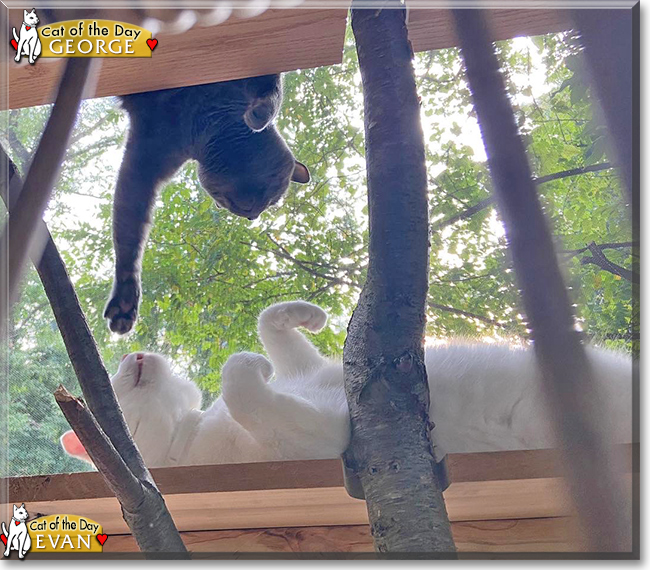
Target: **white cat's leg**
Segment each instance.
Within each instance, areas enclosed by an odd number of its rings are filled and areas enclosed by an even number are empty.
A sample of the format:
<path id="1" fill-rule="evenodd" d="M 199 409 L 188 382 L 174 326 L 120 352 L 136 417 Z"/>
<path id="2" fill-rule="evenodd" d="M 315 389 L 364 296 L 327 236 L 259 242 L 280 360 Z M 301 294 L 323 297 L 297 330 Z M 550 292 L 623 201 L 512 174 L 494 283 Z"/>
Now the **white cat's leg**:
<path id="1" fill-rule="evenodd" d="M 295 328 L 303 327 L 313 332 L 321 330 L 327 322 L 327 314 L 317 306 L 304 301 L 293 301 L 274 305 L 261 312 L 258 323 L 258 331 L 263 344 L 278 374 L 282 376 L 292 374 L 301 373 L 324 366 L 327 362 L 309 340 Z"/>
<path id="2" fill-rule="evenodd" d="M 273 367 L 267 358 L 261 355 L 253 353 L 243 352 L 231 356 L 226 363 L 222 371 L 222 395 L 232 417 L 254 435 L 259 435 L 260 430 L 265 433 L 273 433 L 291 417 L 296 415 L 296 408 L 311 412 L 316 410 L 305 400 L 296 396 L 277 392 L 267 383 L 273 374 Z"/>
<path id="3" fill-rule="evenodd" d="M 344 451 L 349 441 L 349 425 L 347 407 L 344 400 L 341 407 L 331 403 L 331 409 L 326 411 L 320 410 L 300 396 L 275 391 L 267 382 L 272 374 L 271 363 L 261 355 L 250 353 L 240 353 L 230 357 L 223 370 L 222 377 L 222 395 L 232 417 L 259 442 L 274 449 L 279 458 L 301 457 L 335 457 Z"/>
<path id="4" fill-rule="evenodd" d="M 243 352 L 231 356 L 222 369 L 222 397 L 227 406 L 232 417 L 246 429 L 251 430 L 258 426 L 261 420 L 262 411 L 269 406 L 273 396 L 273 391 L 266 384 L 273 374 L 273 367 L 267 358 L 259 354 Z"/>

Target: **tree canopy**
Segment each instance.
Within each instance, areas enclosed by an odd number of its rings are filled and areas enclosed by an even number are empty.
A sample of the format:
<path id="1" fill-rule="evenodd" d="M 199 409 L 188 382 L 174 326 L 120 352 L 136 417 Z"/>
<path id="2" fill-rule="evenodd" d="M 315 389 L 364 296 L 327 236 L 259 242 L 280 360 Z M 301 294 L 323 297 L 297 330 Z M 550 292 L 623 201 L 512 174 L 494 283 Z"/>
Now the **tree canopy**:
<path id="1" fill-rule="evenodd" d="M 331 326 L 313 339 L 326 354 L 341 354 L 346 325 L 362 285 L 367 261 L 367 223 L 362 102 L 359 71 L 352 36 L 348 33 L 342 65 L 285 73 L 285 102 L 278 124 L 297 157 L 311 168 L 312 184 L 291 187 L 283 203 L 251 222 L 217 208 L 199 186 L 195 163 L 187 163 L 161 191 L 143 263 L 143 300 L 134 334 L 119 338 L 108 330 L 101 313 L 111 288 L 113 256 L 111 234 L 112 195 L 128 123 L 115 98 L 85 101 L 46 220 L 65 261 L 109 371 L 115 371 L 122 354 L 143 349 L 168 355 L 178 370 L 197 382 L 209 401 L 219 392 L 220 368 L 232 352 L 261 349 L 255 332 L 258 312 L 273 302 L 301 298 L 321 305 L 331 314 Z M 638 352 L 638 307 L 633 298 L 633 280 L 638 279 L 639 261 L 632 243 L 631 217 L 616 171 L 608 161 L 608 138 L 594 110 L 577 40 L 569 33 L 498 42 L 498 50 L 545 211 L 550 221 L 574 301 L 578 326 L 590 341 L 629 351 Z M 430 282 L 427 333 L 431 341 L 465 335 L 481 341 L 527 342 L 527 333 L 502 227 L 491 200 L 490 178 L 457 48 L 416 54 L 415 67 L 426 139 L 431 229 Z M 9 340 L 9 387 L 7 476 L 79 470 L 84 467 L 61 452 L 57 439 L 68 428 L 51 395 L 59 382 L 76 393 L 78 388 L 46 298 L 34 270 L 30 271 L 12 322 Z M 3 144 L 23 173 L 49 113 L 49 106 L 6 111 L 8 127 Z"/>

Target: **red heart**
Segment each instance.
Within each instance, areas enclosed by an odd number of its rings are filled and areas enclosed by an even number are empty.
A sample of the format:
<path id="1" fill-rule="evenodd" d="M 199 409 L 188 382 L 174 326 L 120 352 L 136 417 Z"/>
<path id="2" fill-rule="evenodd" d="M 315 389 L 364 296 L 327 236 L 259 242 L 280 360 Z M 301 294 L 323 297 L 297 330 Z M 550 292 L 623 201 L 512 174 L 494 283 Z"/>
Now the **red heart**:
<path id="1" fill-rule="evenodd" d="M 99 542 L 103 546 L 106 541 L 108 537 L 106 534 L 99 534 L 95 536 Z"/>
<path id="2" fill-rule="evenodd" d="M 15 524 L 17 526 L 19 525 L 21 521 L 17 521 L 16 519 Z"/>
<path id="3" fill-rule="evenodd" d="M 7 537 L 3 534 L 0 533 L 0 539 L 5 545 L 6 547 L 7 541 Z"/>
<path id="4" fill-rule="evenodd" d="M 156 39 L 147 39 L 146 42 L 150 48 L 152 52 L 157 45 L 158 43 L 158 40 Z"/>
<path id="5" fill-rule="evenodd" d="M 10 43 L 15 50 L 17 50 L 18 45 L 15 39 L 12 39 L 10 42 Z"/>
<path id="6" fill-rule="evenodd" d="M 31 28 L 31 26 L 26 26 L 26 30 L 29 31 Z"/>

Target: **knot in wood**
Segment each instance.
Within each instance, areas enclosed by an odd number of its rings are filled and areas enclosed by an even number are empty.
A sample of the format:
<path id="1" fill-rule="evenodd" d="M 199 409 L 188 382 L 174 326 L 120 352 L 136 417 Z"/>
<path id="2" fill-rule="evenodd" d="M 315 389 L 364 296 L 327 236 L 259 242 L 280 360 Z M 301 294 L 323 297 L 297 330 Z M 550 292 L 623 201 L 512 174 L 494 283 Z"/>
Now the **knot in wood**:
<path id="1" fill-rule="evenodd" d="M 394 361 L 395 367 L 398 371 L 402 373 L 407 374 L 411 372 L 413 368 L 414 357 L 410 352 L 406 352 L 401 356 Z"/>

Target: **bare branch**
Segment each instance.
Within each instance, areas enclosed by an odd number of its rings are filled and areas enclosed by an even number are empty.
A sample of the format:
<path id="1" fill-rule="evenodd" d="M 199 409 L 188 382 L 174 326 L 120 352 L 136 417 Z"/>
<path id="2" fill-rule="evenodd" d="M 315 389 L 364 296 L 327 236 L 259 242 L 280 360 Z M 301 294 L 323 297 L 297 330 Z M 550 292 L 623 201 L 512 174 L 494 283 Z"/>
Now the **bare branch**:
<path id="1" fill-rule="evenodd" d="M 55 399 L 66 418 L 96 466 L 102 474 L 123 507 L 132 512 L 136 511 L 141 505 L 143 501 L 143 488 L 139 480 L 134 476 L 107 437 L 98 425 L 90 412 L 81 400 L 69 393 L 61 384 L 54 393 Z"/>
<path id="2" fill-rule="evenodd" d="M 187 557 L 187 552 L 162 498 L 131 437 L 116 399 L 109 378 L 63 262 L 44 222 L 40 219 L 37 225 L 46 242 L 43 255 L 32 259 L 37 269 L 53 311 L 67 351 L 86 400 L 95 418 L 130 472 L 139 482 L 143 489 L 143 500 L 135 507 L 135 496 L 131 482 L 124 484 L 130 489 L 123 510 L 124 518 L 141 548 L 146 554 L 163 552 L 179 557 Z M 4 151 L 0 148 L 0 194 L 10 210 L 22 185 L 15 167 Z M 99 472 L 108 479 L 119 476 L 119 467 L 112 466 L 118 471 Z M 89 453 L 101 454 L 102 442 L 98 443 L 101 451 L 93 451 L 94 441 L 87 440 Z"/>
<path id="3" fill-rule="evenodd" d="M 0 254 L 3 258 L 0 266 L 7 274 L 3 282 L 8 284 L 9 311 L 18 296 L 20 282 L 30 249 L 38 240 L 37 226 L 49 201 L 75 120 L 91 64 L 91 58 L 70 58 L 61 79 L 56 101 L 25 180 L 16 202 L 11 208 L 11 212 L 0 242 Z M 0 310 L 0 318 L 7 318 Z"/>
<path id="4" fill-rule="evenodd" d="M 549 412 L 555 421 L 556 431 L 563 448 L 568 481 L 592 549 L 596 551 L 628 551 L 631 547 L 631 509 L 619 476 L 613 467 L 615 462 L 609 453 L 600 418 L 604 416 L 585 350 L 575 329 L 570 300 L 562 278 L 550 231 L 544 217 L 506 87 L 482 11 L 474 9 L 453 9 L 467 76 L 485 147 L 497 199 L 522 296 L 523 305 L 531 327 L 535 351 L 543 377 L 542 386 Z"/>

